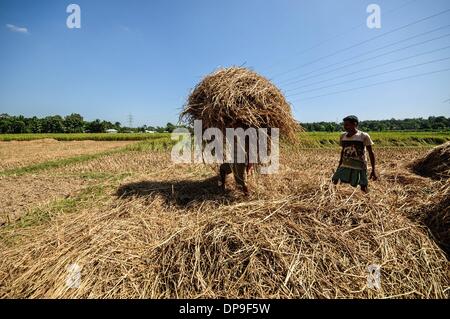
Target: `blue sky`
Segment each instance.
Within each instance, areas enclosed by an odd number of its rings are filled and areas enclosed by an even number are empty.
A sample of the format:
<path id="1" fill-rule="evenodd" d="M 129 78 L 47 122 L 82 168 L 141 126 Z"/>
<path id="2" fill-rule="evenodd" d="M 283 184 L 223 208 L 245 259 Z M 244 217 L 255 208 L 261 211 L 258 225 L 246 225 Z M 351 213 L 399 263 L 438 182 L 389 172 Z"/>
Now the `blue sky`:
<path id="1" fill-rule="evenodd" d="M 97 118 L 127 123 L 128 113 L 133 115 L 135 125 L 147 124 L 162 125 L 169 121 L 175 122 L 190 90 L 206 74 L 221 66 L 244 65 L 268 77 L 284 91 L 293 108 L 295 117 L 301 121 L 338 121 L 346 114 L 356 114 L 362 119 L 380 119 L 450 115 L 450 72 L 446 71 L 418 77 L 413 76 L 450 69 L 450 23 L 450 11 L 396 31 L 392 30 L 450 8 L 449 0 L 370 0 L 267 0 L 197 0 L 183 1 L 93 0 L 87 1 L 37 0 L 0 0 L 0 113 L 31 116 L 79 113 L 89 120 Z M 369 29 L 366 25 L 366 8 L 371 2 L 381 6 L 381 29 Z M 81 6 L 81 29 L 68 29 L 66 8 L 71 2 Z"/>

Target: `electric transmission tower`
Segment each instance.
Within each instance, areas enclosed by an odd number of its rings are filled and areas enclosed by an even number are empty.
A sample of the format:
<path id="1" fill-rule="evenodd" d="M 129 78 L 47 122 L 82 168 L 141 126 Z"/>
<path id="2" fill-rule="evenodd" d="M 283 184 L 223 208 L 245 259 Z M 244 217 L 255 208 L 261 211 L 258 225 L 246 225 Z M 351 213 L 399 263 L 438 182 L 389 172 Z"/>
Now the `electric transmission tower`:
<path id="1" fill-rule="evenodd" d="M 128 115 L 128 122 L 129 128 L 132 128 L 133 126 L 133 117 L 131 113 Z"/>

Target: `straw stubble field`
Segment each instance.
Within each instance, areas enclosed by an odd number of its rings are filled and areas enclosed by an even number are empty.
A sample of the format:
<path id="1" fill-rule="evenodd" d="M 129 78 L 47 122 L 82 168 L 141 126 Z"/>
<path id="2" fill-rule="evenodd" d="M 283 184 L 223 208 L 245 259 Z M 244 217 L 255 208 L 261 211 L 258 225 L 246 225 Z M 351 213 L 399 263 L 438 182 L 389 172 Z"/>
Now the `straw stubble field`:
<path id="1" fill-rule="evenodd" d="M 326 298 L 449 298 L 449 262 L 444 251 L 448 248 L 441 222 L 428 218 L 448 209 L 449 181 L 439 181 L 416 175 L 407 167 L 411 161 L 424 155 L 430 148 L 377 148 L 380 181 L 370 183 L 370 191 L 367 195 L 346 185 L 333 186 L 329 179 L 338 161 L 339 149 L 282 147 L 280 173 L 266 176 L 255 174 L 250 177 L 251 196 L 247 198 L 234 189 L 231 181 L 226 194 L 219 193 L 214 166 L 172 164 L 168 150 L 139 146 L 87 159 L 15 174 L 11 171 L 0 178 L 0 212 L 4 218 L 0 230 L 0 297 L 63 298 L 203 298 L 207 297 Z M 381 265 L 381 290 L 372 290 L 367 285 L 367 267 L 372 264 Z M 81 267 L 81 284 L 78 289 L 66 286 L 69 265 L 75 263 Z"/>
<path id="2" fill-rule="evenodd" d="M 0 171 L 3 170 L 21 167 L 49 160 L 67 158 L 80 155 L 92 154 L 124 146 L 132 143 L 128 141 L 109 141 L 105 142 L 93 141 L 73 141 L 62 143 L 50 138 L 33 141 L 13 141 L 6 143 L 0 143 Z"/>

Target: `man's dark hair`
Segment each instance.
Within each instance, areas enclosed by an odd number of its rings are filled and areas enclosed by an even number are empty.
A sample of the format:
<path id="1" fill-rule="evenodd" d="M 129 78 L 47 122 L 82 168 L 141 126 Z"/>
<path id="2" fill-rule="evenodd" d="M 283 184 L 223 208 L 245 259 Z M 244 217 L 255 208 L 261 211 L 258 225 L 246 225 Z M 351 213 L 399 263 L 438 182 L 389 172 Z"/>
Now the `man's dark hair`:
<path id="1" fill-rule="evenodd" d="M 352 115 L 348 116 L 343 119 L 344 122 L 347 121 L 351 122 L 357 125 L 359 122 L 358 118 L 356 116 Z"/>

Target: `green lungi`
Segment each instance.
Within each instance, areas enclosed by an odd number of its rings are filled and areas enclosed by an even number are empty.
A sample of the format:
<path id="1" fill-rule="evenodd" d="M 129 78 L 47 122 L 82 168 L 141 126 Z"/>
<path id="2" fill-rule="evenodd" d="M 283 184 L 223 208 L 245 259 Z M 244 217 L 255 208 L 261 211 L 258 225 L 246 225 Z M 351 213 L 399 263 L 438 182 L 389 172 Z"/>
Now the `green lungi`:
<path id="1" fill-rule="evenodd" d="M 351 184 L 353 187 L 357 187 L 358 185 L 363 186 L 368 186 L 368 183 L 367 170 L 363 169 L 355 169 L 347 167 L 339 167 L 334 174 L 332 178 L 333 181 L 336 182 L 341 181 L 339 182 Z"/>

